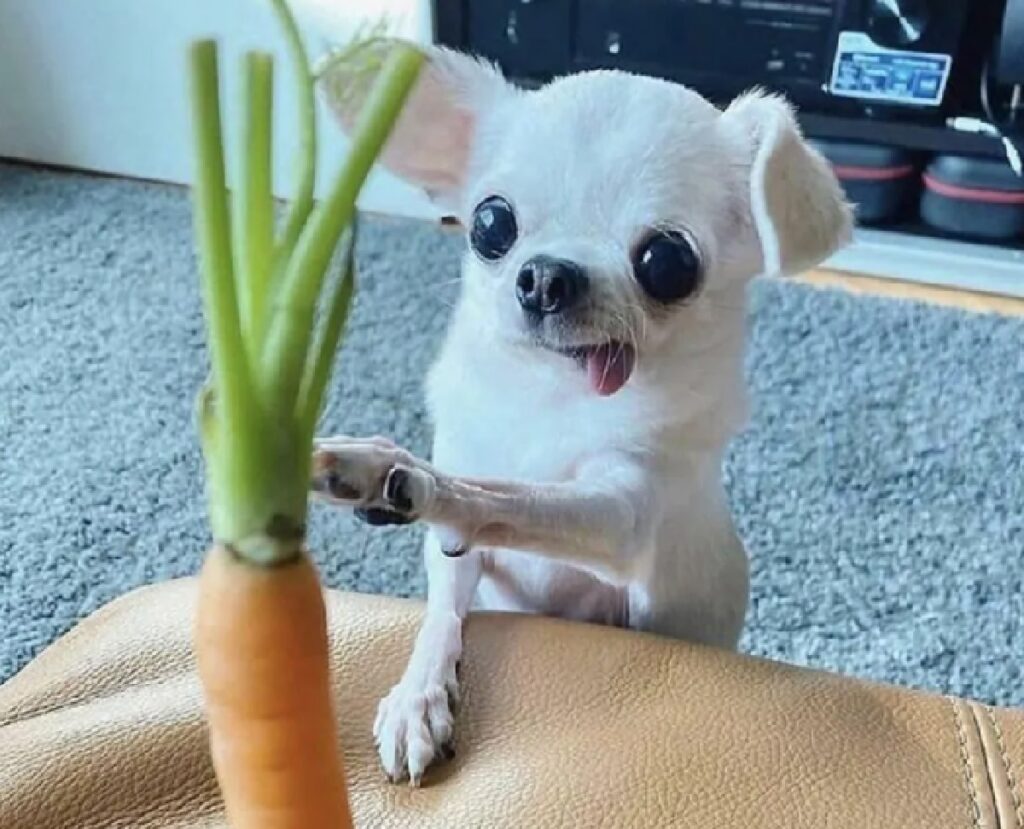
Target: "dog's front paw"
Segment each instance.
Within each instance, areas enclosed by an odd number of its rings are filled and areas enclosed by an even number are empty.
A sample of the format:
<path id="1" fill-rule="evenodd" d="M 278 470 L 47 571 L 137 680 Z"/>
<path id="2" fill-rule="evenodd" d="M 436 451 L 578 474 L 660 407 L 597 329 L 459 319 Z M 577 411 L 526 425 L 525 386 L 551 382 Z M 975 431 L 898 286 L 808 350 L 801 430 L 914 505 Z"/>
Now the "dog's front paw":
<path id="1" fill-rule="evenodd" d="M 421 517 L 434 499 L 437 478 L 429 465 L 383 438 L 359 439 L 341 437 L 318 440 L 314 449 L 312 487 L 317 494 L 333 502 L 353 507 L 357 516 L 372 525 L 407 524 Z"/>
<path id="2" fill-rule="evenodd" d="M 453 739 L 453 708 L 457 701 L 458 688 L 454 670 L 449 675 L 425 682 L 414 682 L 404 678 L 380 703 L 374 729 L 374 733 L 382 766 L 392 783 L 407 779 L 412 786 L 419 786 L 428 767 L 440 760 L 446 760 L 454 756 Z"/>

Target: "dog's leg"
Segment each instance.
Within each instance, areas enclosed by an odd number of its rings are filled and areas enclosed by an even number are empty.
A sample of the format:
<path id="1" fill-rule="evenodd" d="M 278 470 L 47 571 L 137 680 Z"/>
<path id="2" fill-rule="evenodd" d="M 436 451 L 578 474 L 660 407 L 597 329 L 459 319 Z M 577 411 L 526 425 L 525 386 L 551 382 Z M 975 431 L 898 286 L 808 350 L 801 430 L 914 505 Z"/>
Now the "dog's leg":
<path id="1" fill-rule="evenodd" d="M 353 506 L 364 519 L 375 524 L 400 523 L 422 520 L 432 525 L 444 556 L 458 557 L 477 547 L 507 547 L 532 551 L 577 564 L 613 578 L 626 576 L 650 525 L 654 499 L 641 468 L 621 456 L 602 458 L 580 468 L 573 480 L 545 485 L 481 481 L 443 475 L 405 450 L 381 443 L 339 438 L 318 442 L 313 488 L 327 499 Z"/>
<path id="2" fill-rule="evenodd" d="M 473 552 L 456 560 L 443 556 L 436 536 L 430 532 L 425 543 L 425 556 L 428 578 L 427 610 L 407 667 L 401 680 L 380 703 L 374 729 L 381 761 L 388 776 L 394 781 L 408 777 L 412 785 L 418 785 L 427 767 L 438 758 L 452 755 L 453 711 L 459 695 L 457 669 L 462 649 L 462 624 L 470 605 L 481 575 L 480 553 Z"/>
<path id="3" fill-rule="evenodd" d="M 427 609 L 404 674 L 380 704 L 373 729 L 382 766 L 392 782 L 408 778 L 412 785 L 419 785 L 425 770 L 440 757 L 450 757 L 453 751 L 453 710 L 459 698 L 457 669 L 462 651 L 462 625 L 481 577 L 482 563 L 479 551 L 455 559 L 443 554 L 438 536 L 432 529 L 424 541 L 424 556 L 428 580 Z M 371 524 L 406 523 L 414 519 L 380 503 L 378 490 L 383 486 L 382 461 L 414 460 L 385 437 L 318 439 L 313 465 L 313 490 L 322 497 L 352 505 Z M 399 497 L 399 493 L 391 492 L 402 506 L 412 507 Z M 425 495 L 417 489 L 414 494 L 418 501 Z"/>

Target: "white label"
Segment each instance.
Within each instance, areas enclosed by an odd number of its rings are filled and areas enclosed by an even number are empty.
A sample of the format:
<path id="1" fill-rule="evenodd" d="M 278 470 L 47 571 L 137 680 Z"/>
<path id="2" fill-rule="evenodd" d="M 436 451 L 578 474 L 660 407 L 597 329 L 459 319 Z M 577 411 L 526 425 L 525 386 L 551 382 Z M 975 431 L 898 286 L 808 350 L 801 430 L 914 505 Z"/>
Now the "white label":
<path id="1" fill-rule="evenodd" d="M 831 81 L 827 91 L 837 96 L 899 104 L 923 106 L 937 106 L 942 102 L 952 66 L 952 58 L 948 55 L 911 52 L 880 47 L 866 34 L 859 32 L 843 32 L 840 36 Z"/>

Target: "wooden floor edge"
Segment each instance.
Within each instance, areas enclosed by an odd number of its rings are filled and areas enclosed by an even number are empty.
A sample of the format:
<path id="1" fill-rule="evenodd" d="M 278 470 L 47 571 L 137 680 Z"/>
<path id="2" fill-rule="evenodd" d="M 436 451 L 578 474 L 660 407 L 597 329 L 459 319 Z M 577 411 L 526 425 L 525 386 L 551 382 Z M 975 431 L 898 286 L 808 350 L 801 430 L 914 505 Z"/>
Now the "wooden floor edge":
<path id="1" fill-rule="evenodd" d="M 942 287 L 835 271 L 817 270 L 797 277 L 798 281 L 817 286 L 837 288 L 856 294 L 917 301 L 980 313 L 990 313 L 1011 316 L 1024 316 L 1024 300 L 1012 297 L 989 294 L 961 289 Z"/>

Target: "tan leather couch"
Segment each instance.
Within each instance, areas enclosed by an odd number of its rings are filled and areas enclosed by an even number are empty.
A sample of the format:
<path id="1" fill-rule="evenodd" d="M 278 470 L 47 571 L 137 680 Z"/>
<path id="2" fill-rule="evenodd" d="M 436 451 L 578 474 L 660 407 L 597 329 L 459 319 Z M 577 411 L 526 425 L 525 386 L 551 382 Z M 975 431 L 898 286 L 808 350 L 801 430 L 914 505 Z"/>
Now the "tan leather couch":
<path id="1" fill-rule="evenodd" d="M 369 730 L 376 703 L 402 670 L 422 610 L 418 603 L 334 593 L 328 597 L 334 664 L 355 817 L 359 827 L 659 827 L 971 829 L 1024 829 L 1024 716 L 1020 713 L 884 687 L 631 633 L 526 617 L 478 616 L 468 624 L 460 731 L 455 761 L 433 773 L 422 790 L 386 784 L 376 762 Z M 224 823 L 205 745 L 198 684 L 193 669 L 188 635 L 195 583 L 188 580 L 145 589 L 109 605 L 58 642 L 0 690 L 0 828 L 9 829 L 92 827 L 215 827 Z"/>

